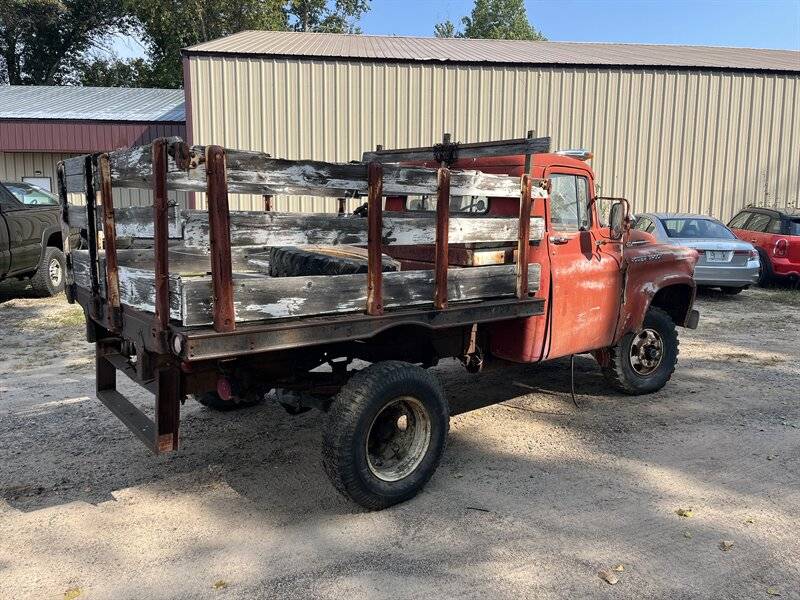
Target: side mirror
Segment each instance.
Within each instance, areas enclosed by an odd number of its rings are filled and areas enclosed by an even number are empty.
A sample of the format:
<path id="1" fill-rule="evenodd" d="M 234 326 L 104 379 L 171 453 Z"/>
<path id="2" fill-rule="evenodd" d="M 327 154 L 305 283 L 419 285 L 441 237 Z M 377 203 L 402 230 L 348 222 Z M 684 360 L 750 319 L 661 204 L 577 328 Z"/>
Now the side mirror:
<path id="1" fill-rule="evenodd" d="M 609 224 L 612 239 L 617 240 L 621 239 L 630 222 L 628 218 L 628 206 L 626 201 L 621 200 L 616 202 L 611 206 L 609 218 Z"/>

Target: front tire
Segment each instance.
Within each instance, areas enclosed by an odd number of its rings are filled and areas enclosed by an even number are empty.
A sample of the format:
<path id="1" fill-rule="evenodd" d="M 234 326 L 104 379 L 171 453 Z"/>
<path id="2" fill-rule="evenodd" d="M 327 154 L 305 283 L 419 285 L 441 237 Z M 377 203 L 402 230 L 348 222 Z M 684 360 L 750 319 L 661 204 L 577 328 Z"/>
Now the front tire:
<path id="1" fill-rule="evenodd" d="M 64 254 L 60 249 L 53 247 L 46 247 L 43 256 L 35 274 L 31 279 L 31 285 L 35 294 L 41 297 L 53 296 L 64 290 L 66 266 Z"/>
<path id="2" fill-rule="evenodd" d="M 449 428 L 449 408 L 440 384 L 433 374 L 417 366 L 398 361 L 387 361 L 372 365 L 353 376 L 335 397 L 328 413 L 328 421 L 323 438 L 323 465 L 332 483 L 345 497 L 370 510 L 379 510 L 415 497 L 433 475 L 442 457 Z"/>
<path id="3" fill-rule="evenodd" d="M 635 395 L 653 393 L 663 388 L 672 376 L 678 357 L 679 345 L 676 327 L 669 314 L 660 308 L 652 307 L 646 312 L 641 331 L 626 334 L 617 344 L 609 349 L 608 365 L 602 368 L 602 372 L 608 383 L 614 388 L 626 394 Z"/>

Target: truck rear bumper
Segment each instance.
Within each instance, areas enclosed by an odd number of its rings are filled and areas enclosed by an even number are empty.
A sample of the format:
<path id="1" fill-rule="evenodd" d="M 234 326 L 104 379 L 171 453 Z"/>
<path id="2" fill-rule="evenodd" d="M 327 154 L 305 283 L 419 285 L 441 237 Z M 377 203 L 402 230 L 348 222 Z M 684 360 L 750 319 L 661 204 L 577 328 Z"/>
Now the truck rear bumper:
<path id="1" fill-rule="evenodd" d="M 757 283 L 759 274 L 759 263 L 756 261 L 750 261 L 747 266 L 739 266 L 735 267 L 727 266 L 699 266 L 695 267 L 694 277 L 695 281 L 698 285 L 730 287 L 743 287 Z"/>

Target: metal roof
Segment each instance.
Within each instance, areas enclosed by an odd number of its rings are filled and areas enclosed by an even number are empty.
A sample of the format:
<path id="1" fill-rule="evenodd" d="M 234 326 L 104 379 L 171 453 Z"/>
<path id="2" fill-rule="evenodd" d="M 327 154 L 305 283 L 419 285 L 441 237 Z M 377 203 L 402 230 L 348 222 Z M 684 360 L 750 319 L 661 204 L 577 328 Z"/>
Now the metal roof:
<path id="1" fill-rule="evenodd" d="M 104 87 L 34 86 L 16 86 L 2 85 L 0 89 L 0 119 L 84 120 L 89 121 L 166 122 L 185 122 L 184 90 Z"/>
<path id="2" fill-rule="evenodd" d="M 222 54 L 386 61 L 505 64 L 514 65 L 558 65 L 699 68 L 800 72 L 800 51 L 717 47 L 539 41 L 409 37 L 266 31 L 243 31 L 236 34 L 190 47 L 184 50 L 187 55 Z"/>

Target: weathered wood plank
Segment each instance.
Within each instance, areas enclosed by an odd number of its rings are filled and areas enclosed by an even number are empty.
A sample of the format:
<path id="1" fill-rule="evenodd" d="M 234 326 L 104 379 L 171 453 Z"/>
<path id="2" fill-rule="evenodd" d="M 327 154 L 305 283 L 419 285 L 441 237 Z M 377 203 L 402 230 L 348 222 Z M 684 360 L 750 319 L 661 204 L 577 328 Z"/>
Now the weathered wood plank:
<path id="1" fill-rule="evenodd" d="M 305 160 L 292 160 L 273 158 L 266 153 L 225 149 L 229 193 L 255 193 L 264 195 L 293 194 L 333 197 L 349 197 L 367 194 L 367 165 L 362 163 L 333 163 Z M 452 195 L 514 197 L 518 194 L 519 184 L 516 177 L 472 171 L 453 171 L 450 191 Z M 110 153 L 113 185 L 120 187 L 149 188 L 152 177 L 152 168 L 148 145 Z M 385 169 L 383 190 L 386 195 L 435 194 L 437 189 L 437 173 L 435 169 L 387 165 Z M 174 159 L 172 151 L 168 160 L 167 188 L 191 191 L 206 191 L 205 146 L 192 146 L 188 151 L 188 161 L 185 168 L 181 168 Z M 179 141 L 173 141 L 170 147 L 175 148 Z"/>
<path id="2" fill-rule="evenodd" d="M 506 156 L 517 156 L 550 151 L 551 137 L 543 137 L 537 138 L 529 137 L 525 138 L 457 144 L 454 148 L 456 160 L 474 158 Z M 368 162 L 375 161 L 385 163 L 394 163 L 406 161 L 434 161 L 439 159 L 434 154 L 442 145 L 401 149 L 388 149 L 372 152 L 365 152 L 362 156 L 362 162 Z"/>
<path id="3" fill-rule="evenodd" d="M 237 211 L 230 214 L 231 242 L 235 246 L 327 245 L 346 244 L 367 245 L 367 219 L 354 217 L 323 214 L 270 213 Z M 518 235 L 518 218 L 480 217 L 452 217 L 449 222 L 449 243 L 496 242 L 516 240 Z M 427 216 L 418 217 L 396 216 L 400 213 L 384 213 L 382 244 L 387 245 L 410 245 L 435 243 L 435 218 Z M 184 242 L 187 247 L 208 248 L 208 214 L 204 211 L 185 211 Z M 531 218 L 530 240 L 542 239 L 544 232 L 544 221 L 540 218 Z"/>
<path id="4" fill-rule="evenodd" d="M 366 274 L 349 275 L 272 278 L 257 277 L 234 279 L 234 304 L 237 322 L 281 318 L 363 311 L 367 295 Z M 515 292 L 515 265 L 496 265 L 485 267 L 450 269 L 448 273 L 448 301 L 453 302 L 513 296 Z M 415 305 L 432 304 L 434 284 L 434 270 L 383 273 L 383 305 L 387 308 L 397 308 Z M 210 278 L 185 278 L 181 281 L 184 306 L 184 325 L 206 325 L 212 322 L 212 291 Z M 538 290 L 540 269 L 539 264 L 530 264 L 529 281 L 531 291 Z"/>
<path id="5" fill-rule="evenodd" d="M 155 276 L 152 267 L 148 269 L 128 267 L 119 265 L 118 269 L 120 302 L 143 311 L 155 312 Z M 90 289 L 91 281 L 89 268 L 90 262 L 88 251 L 75 249 L 72 253 L 73 275 L 77 286 Z M 180 321 L 183 313 L 182 307 L 181 278 L 177 275 L 171 275 L 169 283 L 170 293 L 170 319 Z M 100 278 L 99 284 L 101 296 L 105 297 L 105 278 Z M 101 270 L 104 266 L 104 258 L 101 254 L 99 259 Z"/>
<path id="6" fill-rule="evenodd" d="M 187 248 L 181 245 L 169 247 L 169 268 L 171 274 L 189 276 L 201 276 L 211 273 L 210 258 L 208 252 L 195 248 Z M 237 272 L 268 272 L 269 255 L 268 248 L 262 246 L 232 247 L 232 260 L 233 270 Z M 152 248 L 118 249 L 118 261 L 121 266 L 150 270 L 154 270 L 154 252 Z"/>
<path id="7" fill-rule="evenodd" d="M 67 192 L 85 192 L 85 187 L 86 183 L 85 176 L 85 163 L 86 155 L 68 158 L 63 161 L 64 165 L 64 173 L 66 189 Z"/>
<path id="8" fill-rule="evenodd" d="M 115 208 L 115 219 L 117 227 L 117 237 L 128 237 L 152 239 L 154 235 L 153 216 L 153 208 L 149 206 L 135 207 Z M 178 240 L 183 234 L 183 220 L 182 211 L 173 206 L 168 209 L 169 223 L 169 238 Z M 71 227 L 81 229 L 87 229 L 87 217 L 86 206 L 69 206 L 69 218 Z M 102 206 L 97 206 L 98 219 L 102 221 Z"/>

